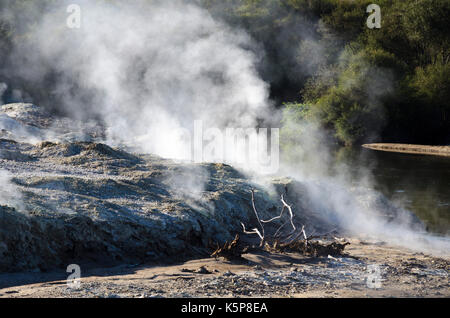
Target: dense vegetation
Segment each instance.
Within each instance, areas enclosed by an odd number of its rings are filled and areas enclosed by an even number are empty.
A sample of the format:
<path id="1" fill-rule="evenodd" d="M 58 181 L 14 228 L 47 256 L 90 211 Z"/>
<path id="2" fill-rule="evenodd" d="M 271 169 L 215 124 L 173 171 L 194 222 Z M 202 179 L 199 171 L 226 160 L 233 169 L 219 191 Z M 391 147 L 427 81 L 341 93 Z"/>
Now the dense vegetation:
<path id="1" fill-rule="evenodd" d="M 307 121 L 316 123 L 325 129 L 335 142 L 348 145 L 371 141 L 423 143 L 430 144 L 449 144 L 450 139 L 450 29 L 447 21 L 450 14 L 450 0 L 420 0 L 410 1 L 376 0 L 201 0 L 202 4 L 215 15 L 231 24 L 245 29 L 255 40 L 256 44 L 248 47 L 261 55 L 260 74 L 271 86 L 272 98 L 284 109 L 283 132 L 287 146 L 301 136 L 301 125 L 295 124 Z M 8 15 L 0 14 L 0 69 L 4 71 L 13 42 L 20 42 L 20 38 L 33 23 L 13 25 Z M 20 78 L 2 71 L 0 81 L 26 90 L 36 102 L 48 102 L 52 97 L 47 95 L 51 90 L 42 91 Z M 35 0 L 1 0 L 0 9 L 4 13 L 6 8 L 15 12 L 39 11 Z M 367 5 L 375 1 L 382 9 L 382 29 L 369 29 L 366 25 L 367 15 L 366 11 Z M 46 86 L 50 88 L 53 77 L 43 79 Z M 44 5 L 55 1 L 39 1 L 40 10 Z"/>
<path id="2" fill-rule="evenodd" d="M 292 123 L 308 120 L 323 126 L 339 143 L 350 144 L 372 141 L 450 144 L 450 29 L 448 21 L 450 14 L 450 0 L 426 0 L 404 1 L 382 0 L 373 1 L 361 0 L 350 1 L 336 0 L 258 0 L 236 1 L 226 1 L 228 10 L 227 19 L 243 26 L 263 45 L 267 54 L 262 74 L 272 85 L 272 95 L 278 102 L 285 102 L 284 127 L 284 142 L 294 141 L 293 136 L 301 134 L 301 127 Z M 382 29 L 369 29 L 366 24 L 369 15 L 365 10 L 370 3 L 376 3 L 381 7 Z"/>

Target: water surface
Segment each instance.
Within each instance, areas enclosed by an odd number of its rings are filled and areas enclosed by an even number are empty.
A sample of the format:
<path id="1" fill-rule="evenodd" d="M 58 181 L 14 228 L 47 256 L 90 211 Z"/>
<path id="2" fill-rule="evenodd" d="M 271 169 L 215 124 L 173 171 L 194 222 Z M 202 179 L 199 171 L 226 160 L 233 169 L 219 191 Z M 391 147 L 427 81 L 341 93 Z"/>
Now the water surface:
<path id="1" fill-rule="evenodd" d="M 415 213 L 427 226 L 429 231 L 442 234 L 450 234 L 450 157 L 445 157 L 385 152 L 361 148 L 356 149 L 341 149 L 336 154 L 337 162 L 346 163 L 356 179 L 365 169 L 373 176 L 374 187 L 389 198 Z"/>

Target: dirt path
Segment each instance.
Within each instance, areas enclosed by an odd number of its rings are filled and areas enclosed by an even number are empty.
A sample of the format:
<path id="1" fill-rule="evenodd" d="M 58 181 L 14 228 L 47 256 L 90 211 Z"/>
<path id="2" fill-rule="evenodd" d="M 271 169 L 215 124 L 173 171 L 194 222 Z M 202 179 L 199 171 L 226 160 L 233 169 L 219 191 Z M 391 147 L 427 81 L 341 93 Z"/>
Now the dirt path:
<path id="1" fill-rule="evenodd" d="M 450 146 L 435 146 L 423 145 L 405 144 L 383 143 L 376 143 L 372 144 L 366 144 L 362 147 L 374 150 L 392 152 L 406 153 L 413 154 L 431 155 L 446 156 L 450 156 Z"/>
<path id="2" fill-rule="evenodd" d="M 144 267 L 124 266 L 111 269 L 99 269 L 82 272 L 81 286 L 79 290 L 70 289 L 66 283 L 64 273 L 25 273 L 0 275 L 0 285 L 11 287 L 0 289 L 0 298 L 17 297 L 21 298 L 38 297 L 99 298 L 196 297 L 391 297 L 450 297 L 450 260 L 437 258 L 386 245 L 382 242 L 353 240 L 346 250 L 347 254 L 339 258 L 309 258 L 293 254 L 246 254 L 244 263 L 231 263 L 223 260 L 207 259 L 193 260 L 179 265 Z M 13 281 L 21 285 L 12 287 Z"/>

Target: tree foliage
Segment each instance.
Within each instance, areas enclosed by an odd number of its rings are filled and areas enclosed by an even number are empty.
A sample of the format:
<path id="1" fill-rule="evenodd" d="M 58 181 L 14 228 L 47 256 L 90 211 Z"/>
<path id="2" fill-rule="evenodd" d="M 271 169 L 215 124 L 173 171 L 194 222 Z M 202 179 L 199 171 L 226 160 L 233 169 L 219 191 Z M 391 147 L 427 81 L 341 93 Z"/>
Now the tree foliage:
<path id="1" fill-rule="evenodd" d="M 450 143 L 449 101 L 450 97 L 449 77 L 450 31 L 448 21 L 450 1 L 420 0 L 416 1 L 380 1 L 382 12 L 382 29 L 368 29 L 365 25 L 367 1 L 339 2 L 333 11 L 321 15 L 325 27 L 321 37 L 330 37 L 329 32 L 342 39 L 344 47 L 338 54 L 312 76 L 303 87 L 302 102 L 309 105 L 308 117 L 314 119 L 335 136 L 336 140 L 345 144 L 352 144 L 377 140 L 382 141 L 440 144 Z"/>

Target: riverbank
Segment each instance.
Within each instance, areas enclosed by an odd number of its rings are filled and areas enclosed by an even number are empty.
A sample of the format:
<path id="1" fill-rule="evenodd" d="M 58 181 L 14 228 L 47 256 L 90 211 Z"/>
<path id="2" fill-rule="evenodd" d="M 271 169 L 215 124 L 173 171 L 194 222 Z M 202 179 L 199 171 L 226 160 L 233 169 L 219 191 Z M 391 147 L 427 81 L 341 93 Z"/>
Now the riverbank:
<path id="1" fill-rule="evenodd" d="M 67 274 L 63 271 L 47 273 L 0 274 L 0 282 L 13 281 L 22 285 L 0 289 L 0 298 L 148 298 L 235 297 L 239 298 L 254 297 L 272 298 L 333 297 L 450 297 L 450 282 L 449 277 L 450 263 L 448 259 L 438 258 L 392 246 L 380 241 L 356 239 L 345 240 L 351 242 L 341 257 L 310 257 L 289 253 L 285 254 L 273 253 L 245 254 L 243 262 L 232 262 L 212 258 L 192 260 L 178 265 L 160 266 L 122 266 L 111 269 L 101 269 L 82 271 L 81 287 L 76 290 L 68 288 L 66 282 Z"/>
<path id="2" fill-rule="evenodd" d="M 392 152 L 404 153 L 415 154 L 427 155 L 446 156 L 450 156 L 450 146 L 434 146 L 424 145 L 406 144 L 384 143 L 375 143 L 371 144 L 364 144 L 363 147 L 369 149 L 381 151 Z"/>

